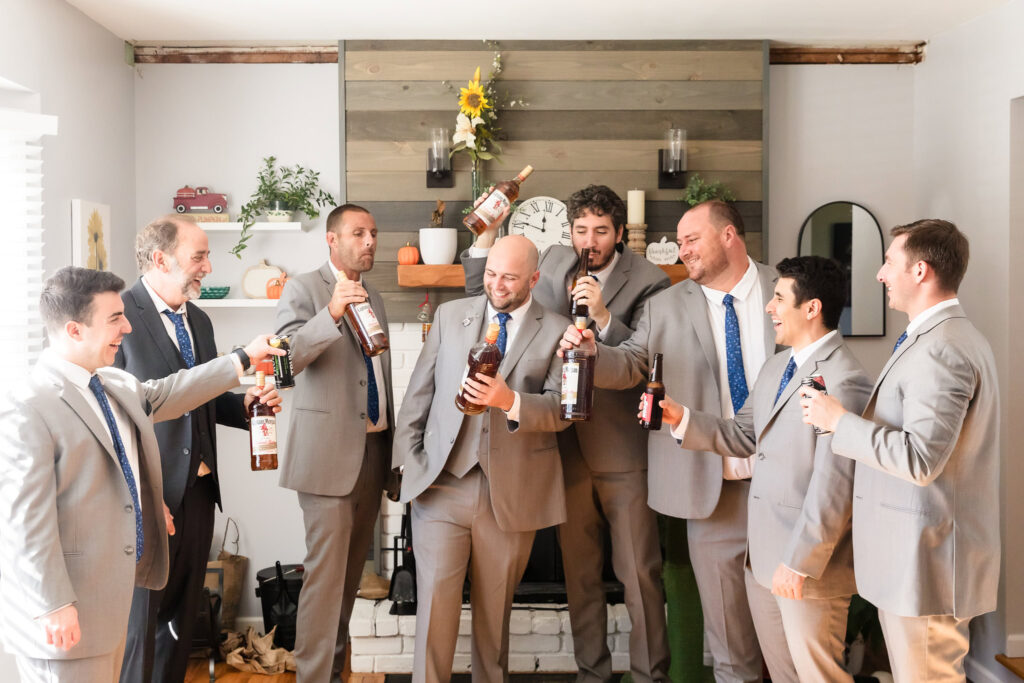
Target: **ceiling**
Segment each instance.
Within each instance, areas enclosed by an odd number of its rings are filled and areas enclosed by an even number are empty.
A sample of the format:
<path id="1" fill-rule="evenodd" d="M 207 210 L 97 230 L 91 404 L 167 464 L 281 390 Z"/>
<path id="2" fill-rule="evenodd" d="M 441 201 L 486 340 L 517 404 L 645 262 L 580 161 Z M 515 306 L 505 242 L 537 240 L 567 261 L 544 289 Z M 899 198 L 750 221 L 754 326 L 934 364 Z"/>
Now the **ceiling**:
<path id="1" fill-rule="evenodd" d="M 255 0 L 67 0 L 71 4 L 121 38 L 145 44 L 172 45 L 246 44 L 251 45 L 332 43 L 340 39 L 764 39 L 810 45 L 856 45 L 924 41 L 983 14 L 1008 0 L 777 0 L 589 0 L 520 0 L 516 2 L 440 2 L 436 0 Z"/>

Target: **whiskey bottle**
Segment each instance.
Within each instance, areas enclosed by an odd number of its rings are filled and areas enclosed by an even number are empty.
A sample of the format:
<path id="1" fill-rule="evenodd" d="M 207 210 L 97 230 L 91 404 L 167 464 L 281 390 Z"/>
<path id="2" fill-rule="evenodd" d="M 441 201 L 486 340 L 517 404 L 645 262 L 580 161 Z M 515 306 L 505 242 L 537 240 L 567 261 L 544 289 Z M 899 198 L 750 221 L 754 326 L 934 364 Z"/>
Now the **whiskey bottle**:
<path id="1" fill-rule="evenodd" d="M 662 361 L 663 355 L 655 352 L 648 381 L 642 399 L 640 426 L 646 430 L 661 430 L 662 424 L 663 410 L 659 402 L 665 398 L 665 389 L 662 379 Z"/>
<path id="2" fill-rule="evenodd" d="M 578 302 L 576 299 L 572 299 L 570 305 L 570 318 L 579 330 L 586 329 L 588 323 L 589 311 L 589 307 L 587 304 Z M 578 266 L 570 287 L 570 292 L 574 290 L 580 279 L 588 275 L 590 248 L 582 248 Z M 582 319 L 582 327 L 580 322 Z"/>
<path id="3" fill-rule="evenodd" d="M 473 415 L 483 413 L 488 407 L 474 403 L 465 396 L 465 382 L 468 377 L 475 379 L 477 374 L 493 377 L 497 374 L 498 368 L 502 359 L 502 354 L 496 343 L 499 332 L 499 324 L 490 322 L 487 329 L 484 341 L 478 343 L 471 348 L 459 392 L 455 399 L 455 403 L 458 409 L 466 414 Z"/>
<path id="4" fill-rule="evenodd" d="M 293 388 L 295 383 L 292 367 L 292 360 L 290 344 L 290 337 L 282 335 L 270 339 L 268 343 L 272 347 L 281 349 L 285 351 L 287 355 L 281 356 L 273 356 L 273 373 L 276 387 L 281 390 Z"/>
<path id="5" fill-rule="evenodd" d="M 345 314 L 356 333 L 357 338 L 366 356 L 373 357 L 381 354 L 389 349 L 389 341 L 383 329 L 368 300 L 347 306 Z M 348 279 L 343 271 L 338 271 L 337 280 L 342 281 Z"/>
<path id="6" fill-rule="evenodd" d="M 475 234 L 478 235 L 500 222 L 509 211 L 513 202 L 519 197 L 520 185 L 533 171 L 533 167 L 528 165 L 514 179 L 498 183 L 486 197 L 463 221 L 465 226 Z"/>
<path id="7" fill-rule="evenodd" d="M 248 409 L 251 456 L 251 467 L 252 471 L 275 470 L 278 466 L 278 450 L 277 441 L 276 418 L 272 407 L 261 402 L 258 397 L 252 401 Z M 256 386 L 265 387 L 265 374 L 261 371 L 256 371 Z"/>
<path id="8" fill-rule="evenodd" d="M 594 357 L 586 354 L 579 347 L 564 351 L 563 356 L 561 391 L 561 419 L 565 421 L 586 421 L 591 418 L 594 389 L 593 377 L 594 373 Z M 582 332 L 586 328 L 587 320 L 585 315 L 581 318 L 575 318 L 574 323 L 577 329 Z"/>

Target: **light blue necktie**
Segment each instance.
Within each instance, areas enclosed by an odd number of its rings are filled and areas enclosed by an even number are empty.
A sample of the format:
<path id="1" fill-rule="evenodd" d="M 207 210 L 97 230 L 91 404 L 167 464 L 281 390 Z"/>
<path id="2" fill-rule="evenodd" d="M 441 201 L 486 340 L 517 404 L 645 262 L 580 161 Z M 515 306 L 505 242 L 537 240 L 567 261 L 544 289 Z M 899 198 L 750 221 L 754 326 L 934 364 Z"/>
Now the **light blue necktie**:
<path id="1" fill-rule="evenodd" d="M 727 359 L 727 367 L 731 400 L 734 413 L 738 413 L 748 395 L 748 388 L 745 376 L 738 319 L 733 305 L 734 297 L 730 294 L 726 294 L 723 299 L 723 304 L 725 308 L 725 335 Z"/>
<path id="2" fill-rule="evenodd" d="M 776 403 L 786 387 L 792 379 L 796 369 L 795 359 L 791 356 L 782 376 L 775 400 Z"/>
<path id="3" fill-rule="evenodd" d="M 907 338 L 907 334 L 905 330 L 900 336 L 895 344 L 893 350 L 893 354 L 897 351 Z"/>
<path id="4" fill-rule="evenodd" d="M 379 398 L 377 385 L 371 357 L 367 356 L 364 351 L 363 355 L 367 370 L 367 412 L 371 423 L 376 424 L 380 418 L 379 405 Z"/>
<path id="5" fill-rule="evenodd" d="M 497 316 L 499 324 L 499 331 L 496 343 L 503 357 L 505 355 L 507 342 L 507 323 L 511 316 L 509 313 L 498 312 Z"/>
<path id="6" fill-rule="evenodd" d="M 136 539 L 136 562 L 138 563 L 142 556 L 144 545 L 143 521 L 136 482 L 130 466 L 122 440 L 108 399 L 98 376 L 93 374 L 89 382 L 89 388 L 95 396 L 101 408 L 108 426 L 119 463 L 131 495 L 135 513 Z"/>
<path id="7" fill-rule="evenodd" d="M 181 354 L 185 362 L 187 368 L 192 368 L 195 364 L 195 360 L 192 347 L 188 333 L 185 327 L 184 315 L 176 313 L 166 309 L 162 312 L 169 317 L 173 323 L 175 328 L 176 336 Z"/>

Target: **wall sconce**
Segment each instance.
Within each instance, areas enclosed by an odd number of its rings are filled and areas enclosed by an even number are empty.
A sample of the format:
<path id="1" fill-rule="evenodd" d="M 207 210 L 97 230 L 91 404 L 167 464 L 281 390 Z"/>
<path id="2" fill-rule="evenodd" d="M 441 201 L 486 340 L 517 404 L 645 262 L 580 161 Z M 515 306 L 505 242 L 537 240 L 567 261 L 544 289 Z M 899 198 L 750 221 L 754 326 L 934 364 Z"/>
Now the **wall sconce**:
<path id="1" fill-rule="evenodd" d="M 451 136 L 448 128 L 432 128 L 431 133 L 431 144 L 427 151 L 427 163 L 426 188 L 454 188 L 454 178 L 451 166 Z"/>
<path id="2" fill-rule="evenodd" d="M 665 148 L 659 150 L 659 173 L 658 188 L 663 189 L 680 189 L 685 187 L 684 177 L 686 169 L 686 129 L 671 128 L 667 131 L 665 141 Z"/>

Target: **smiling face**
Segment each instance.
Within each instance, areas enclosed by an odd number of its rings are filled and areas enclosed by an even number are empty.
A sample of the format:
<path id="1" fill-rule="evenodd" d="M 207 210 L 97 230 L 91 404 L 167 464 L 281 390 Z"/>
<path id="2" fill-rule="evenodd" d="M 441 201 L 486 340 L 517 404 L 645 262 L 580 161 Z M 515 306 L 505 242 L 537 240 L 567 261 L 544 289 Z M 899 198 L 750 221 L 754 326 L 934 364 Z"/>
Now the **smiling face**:
<path id="1" fill-rule="evenodd" d="M 377 229 L 374 217 L 367 212 L 356 210 L 348 210 L 341 215 L 336 225 L 327 231 L 327 237 L 332 263 L 340 270 L 345 271 L 348 276 L 357 279 L 358 275 L 373 269 L 377 241 Z"/>
<path id="2" fill-rule="evenodd" d="M 208 239 L 204 231 L 192 222 L 179 224 L 177 246 L 166 261 L 168 277 L 176 286 L 184 300 L 200 298 L 201 280 L 213 270 L 209 259 L 209 250 Z M 167 304 L 174 305 L 169 300 Z"/>
<path id="3" fill-rule="evenodd" d="M 908 312 L 918 280 L 915 276 L 915 270 L 916 264 L 910 263 L 904 246 L 907 239 L 907 235 L 900 235 L 894 239 L 886 252 L 884 262 L 877 274 L 877 279 L 885 285 L 887 294 L 889 307 L 899 311 Z"/>
<path id="4" fill-rule="evenodd" d="M 575 251 L 579 254 L 583 248 L 590 248 L 589 271 L 600 271 L 610 263 L 615 253 L 615 246 L 622 234 L 622 227 L 616 230 L 611 216 L 607 214 L 598 215 L 588 210 L 584 210 L 573 222 L 571 230 L 572 241 Z"/>
<path id="5" fill-rule="evenodd" d="M 721 231 L 717 230 L 710 220 L 708 207 L 699 206 L 684 213 L 677 226 L 677 240 L 680 260 L 686 265 L 689 277 L 700 285 L 712 286 L 719 277 L 727 271 L 729 263 L 725 245 L 726 233 L 728 227 Z"/>
<path id="6" fill-rule="evenodd" d="M 532 288 L 539 279 L 539 273 L 536 269 L 536 249 L 526 237 L 510 235 L 497 242 L 488 255 L 484 276 L 484 290 L 493 308 L 499 312 L 511 312 L 523 304 L 529 296 Z"/>
<path id="7" fill-rule="evenodd" d="M 65 324 L 65 329 L 70 341 L 70 350 L 74 362 L 91 372 L 101 367 L 112 365 L 123 337 L 133 329 L 124 314 L 123 302 L 117 292 L 103 292 L 94 295 L 89 316 L 87 321 L 70 321 Z"/>
<path id="8" fill-rule="evenodd" d="M 794 289 L 794 282 L 792 278 L 780 277 L 776 284 L 773 297 L 766 306 L 766 312 L 770 315 L 775 333 L 776 344 L 794 347 L 798 349 L 813 341 L 814 332 L 816 328 L 813 323 L 816 299 L 797 304 Z"/>

